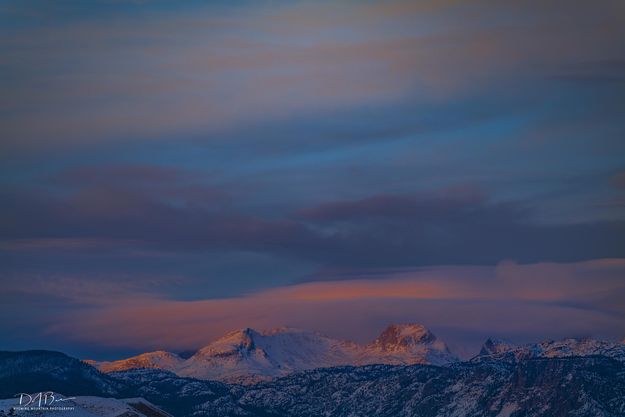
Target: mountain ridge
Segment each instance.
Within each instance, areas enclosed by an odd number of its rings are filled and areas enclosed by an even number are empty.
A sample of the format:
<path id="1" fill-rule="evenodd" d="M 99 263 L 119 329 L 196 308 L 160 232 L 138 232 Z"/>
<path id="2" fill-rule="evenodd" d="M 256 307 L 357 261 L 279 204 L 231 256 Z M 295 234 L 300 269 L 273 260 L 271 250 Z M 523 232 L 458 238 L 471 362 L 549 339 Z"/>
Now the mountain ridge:
<path id="1" fill-rule="evenodd" d="M 240 383 L 254 383 L 305 370 L 349 365 L 358 366 L 373 364 L 403 365 L 420 364 L 442 365 L 458 361 L 457 357 L 450 352 L 446 344 L 437 338 L 431 331 L 420 323 L 391 324 L 370 344 L 359 344 L 351 341 L 335 339 L 316 332 L 290 327 L 279 327 L 257 331 L 251 327 L 229 332 L 199 350 L 187 360 L 167 351 L 149 352 L 118 361 L 107 362 L 85 361 L 105 373 L 132 369 L 151 368 L 170 371 L 180 376 Z"/>
<path id="2" fill-rule="evenodd" d="M 478 355 L 470 360 L 474 362 L 486 360 L 511 361 L 517 361 L 521 359 L 540 358 L 559 358 L 593 356 L 605 356 L 625 363 L 625 343 L 621 342 L 612 342 L 585 337 L 583 338 L 567 338 L 559 340 L 547 340 L 536 343 L 531 343 L 518 346 L 504 341 L 489 338 L 484 344 Z"/>
<path id="3" fill-rule="evenodd" d="M 105 373 L 139 369 L 157 369 L 171 372 L 179 376 L 230 383 L 253 384 L 308 370 L 345 366 L 386 365 L 412 365 L 417 364 L 445 366 L 461 361 L 427 327 L 416 323 L 390 324 L 372 342 L 365 344 L 331 338 L 316 332 L 290 327 L 281 327 L 259 330 L 245 328 L 229 332 L 200 349 L 187 359 L 166 351 L 147 352 L 130 358 L 109 362 L 84 361 Z M 467 362 L 481 362 L 485 361 L 512 362 L 533 358 L 556 358 L 599 355 L 625 362 L 625 344 L 584 338 L 570 338 L 557 341 L 550 340 L 520 345 L 494 338 L 487 338 L 478 354 Z"/>

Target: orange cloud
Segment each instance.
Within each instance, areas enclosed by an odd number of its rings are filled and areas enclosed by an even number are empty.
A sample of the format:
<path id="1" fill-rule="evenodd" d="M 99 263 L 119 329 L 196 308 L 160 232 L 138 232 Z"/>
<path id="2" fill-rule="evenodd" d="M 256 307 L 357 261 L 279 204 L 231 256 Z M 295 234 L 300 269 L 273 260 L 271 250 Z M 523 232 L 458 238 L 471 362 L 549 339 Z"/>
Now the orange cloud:
<path id="1" fill-rule="evenodd" d="M 610 295 L 620 294 L 625 297 L 625 259 L 614 259 L 568 264 L 543 263 L 528 265 L 503 263 L 495 267 L 442 267 L 390 274 L 385 278 L 307 283 L 273 289 L 235 298 L 184 301 L 163 299 L 152 294 L 139 293 L 115 297 L 100 296 L 100 303 L 80 313 L 61 317 L 48 327 L 48 334 L 102 346 L 176 350 L 200 347 L 227 331 L 248 326 L 260 328 L 287 325 L 314 329 L 337 336 L 365 340 L 372 337 L 384 324 L 395 321 L 421 321 L 451 340 L 463 333 L 506 335 L 511 338 L 522 336 L 535 338 L 595 334 L 599 336 L 622 337 L 625 332 L 625 307 L 621 301 L 615 301 Z"/>

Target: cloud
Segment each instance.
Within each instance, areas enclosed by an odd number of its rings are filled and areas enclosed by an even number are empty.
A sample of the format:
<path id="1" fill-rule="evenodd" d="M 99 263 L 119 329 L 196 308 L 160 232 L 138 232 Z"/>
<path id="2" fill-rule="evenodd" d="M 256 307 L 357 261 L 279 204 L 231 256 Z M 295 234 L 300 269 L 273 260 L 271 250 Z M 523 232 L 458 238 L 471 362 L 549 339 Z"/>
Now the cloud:
<path id="1" fill-rule="evenodd" d="M 88 238 L 33 238 L 31 239 L 14 239 L 0 240 L 0 250 L 11 251 L 53 250 L 89 250 L 94 249 L 101 250 L 112 247 L 129 246 L 141 244 L 142 242 L 123 240 Z"/>
<path id="2" fill-rule="evenodd" d="M 0 15 L 0 150 L 0 257 L 3 285 L 8 288 L 28 274 L 71 275 L 87 288 L 122 277 L 167 274 L 189 278 L 188 286 L 136 296 L 138 305 L 192 305 L 183 300 L 240 295 L 297 282 L 361 280 L 358 286 L 306 287 L 308 301 L 291 288 L 281 288 L 303 304 L 328 303 L 369 316 L 366 297 L 378 294 L 397 302 L 378 305 L 385 317 L 421 312 L 433 321 L 448 314 L 490 320 L 480 301 L 456 299 L 453 291 L 475 292 L 457 282 L 394 283 L 390 288 L 375 282 L 426 265 L 494 265 L 503 260 L 568 262 L 625 256 L 622 187 L 623 146 L 622 103 L 624 12 L 622 1 L 576 2 L 545 1 L 511 2 L 476 1 L 298 2 L 287 4 L 237 4 L 154 2 L 43 2 L 38 0 L 2 3 Z M 615 313 L 582 311 L 585 304 L 567 299 L 554 308 L 553 290 L 548 301 L 533 299 L 535 322 L 541 314 L 566 320 L 566 313 L 580 322 Z M 251 306 L 259 318 L 272 309 Z M 325 314 L 313 306 L 303 317 Z M 510 302 L 522 311 L 529 300 Z M 99 305 L 89 292 L 77 294 Z M 32 285 L 54 291 L 42 281 Z M 496 297 L 483 303 L 503 303 Z"/>
<path id="3" fill-rule="evenodd" d="M 51 178 L 52 182 L 64 186 L 87 186 L 91 187 L 118 183 L 122 183 L 127 187 L 135 187 L 148 186 L 156 184 L 162 187 L 168 184 L 192 183 L 204 179 L 206 175 L 196 172 L 188 172 L 172 167 L 167 167 L 150 164 L 117 164 L 115 165 L 85 166 L 85 165 L 64 170 Z"/>
<path id="4" fill-rule="evenodd" d="M 625 189 L 625 171 L 614 174 L 610 179 L 610 182 L 613 187 L 621 189 Z"/>
<path id="5" fill-rule="evenodd" d="M 563 68 L 563 72 L 555 77 L 559 79 L 578 83 L 593 84 L 621 84 L 625 82 L 625 60 L 619 59 L 611 60 L 585 61 Z"/>
<path id="6" fill-rule="evenodd" d="M 424 323 L 456 344 L 468 343 L 473 349 L 481 338 L 491 335 L 526 341 L 544 338 L 587 335 L 598 337 L 622 338 L 625 331 L 625 307 L 621 301 L 625 295 L 625 286 L 622 280 L 625 269 L 625 259 L 606 259 L 571 264 L 543 263 L 524 265 L 507 262 L 494 267 L 439 267 L 384 274 L 376 278 L 308 283 L 277 288 L 235 298 L 180 301 L 151 296 L 135 296 L 110 297 L 104 292 L 96 308 L 90 308 L 79 314 L 59 315 L 48 325 L 47 334 L 79 342 L 103 346 L 142 349 L 166 348 L 171 350 L 198 348 L 228 330 L 249 326 L 261 328 L 286 325 L 310 328 L 336 336 L 364 340 L 372 339 L 385 324 L 396 321 L 415 321 Z"/>
<path id="7" fill-rule="evenodd" d="M 517 204 L 493 202 L 480 190 L 451 188 L 431 193 L 418 193 L 411 195 L 379 195 L 359 200 L 335 202 L 303 210 L 298 212 L 318 234 L 326 237 L 324 255 L 330 264 L 359 266 L 402 266 L 419 264 L 480 263 L 495 263 L 503 259 L 514 259 L 526 262 L 534 262 L 545 259 L 565 261 L 620 256 L 622 223 L 618 222 L 563 224 L 540 224 L 532 220 L 530 211 Z"/>
<path id="8" fill-rule="evenodd" d="M 124 274 L 113 275 L 104 273 L 93 273 L 89 276 L 49 273 L 23 273 L 19 274 L 19 279 L 11 279 L 7 274 L 3 274 L 4 281 L 3 290 L 3 303 L 10 303 L 21 302 L 28 298 L 31 302 L 44 296 L 51 302 L 65 303 L 82 308 L 91 308 L 119 302 L 124 303 L 145 299 L 155 300 L 166 286 L 185 284 L 185 279 L 179 276 L 164 275 Z M 47 322 L 47 317 L 37 316 Z"/>
<path id="9" fill-rule="evenodd" d="M 233 191 L 214 186 L 183 171 L 161 170 L 157 167 L 104 166 L 73 170 L 56 176 L 50 191 L 9 188 L 2 191 L 4 203 L 0 210 L 3 220 L 0 227 L 4 250 L 85 249 L 112 248 L 121 253 L 140 250 L 169 252 L 236 251 L 261 253 L 313 262 L 321 267 L 370 268 L 449 264 L 493 264 L 507 258 L 530 263 L 543 260 L 566 261 L 623 256 L 625 224 L 619 221 L 607 222 L 559 224 L 540 224 L 533 220 L 530 211 L 519 204 L 494 202 L 485 191 L 474 187 L 443 188 L 408 194 L 380 194 L 361 199 L 330 202 L 297 210 L 293 213 L 264 215 L 246 212 L 244 208 L 232 204 L 230 195 Z"/>
<path id="10" fill-rule="evenodd" d="M 58 25 L 35 25 L 18 12 L 22 24 L 7 26 L 8 35 L 0 45 L 5 61 L 3 68 L 6 83 L 0 105 L 10 117 L 3 119 L 3 135 L 12 139 L 2 145 L 10 149 L 45 148 L 51 143 L 74 143 L 201 135 L 313 114 L 328 115 L 346 109 L 401 103 L 413 97 L 426 104 L 459 99 L 483 90 L 487 86 L 503 87 L 550 75 L 574 61 L 618 60 L 623 32 L 620 5 L 610 2 L 588 4 L 577 2 L 572 13 L 562 16 L 555 2 L 518 5 L 495 5 L 490 2 L 473 2 L 471 9 L 458 2 L 421 2 L 396 1 L 383 5 L 354 2 L 320 5 L 301 3 L 285 6 L 262 6 L 183 9 L 165 16 L 155 10 L 98 18 L 85 13 L 82 19 L 59 19 Z"/>
<path id="11" fill-rule="evenodd" d="M 484 203 L 486 199 L 483 191 L 473 187 L 456 187 L 454 188 L 444 189 L 421 193 L 417 195 L 378 195 L 355 201 L 341 201 L 328 203 L 323 205 L 298 211 L 298 215 L 312 220 L 337 221 L 361 218 L 413 218 L 417 216 L 424 216 L 429 217 L 441 211 L 452 211 L 467 205 Z"/>

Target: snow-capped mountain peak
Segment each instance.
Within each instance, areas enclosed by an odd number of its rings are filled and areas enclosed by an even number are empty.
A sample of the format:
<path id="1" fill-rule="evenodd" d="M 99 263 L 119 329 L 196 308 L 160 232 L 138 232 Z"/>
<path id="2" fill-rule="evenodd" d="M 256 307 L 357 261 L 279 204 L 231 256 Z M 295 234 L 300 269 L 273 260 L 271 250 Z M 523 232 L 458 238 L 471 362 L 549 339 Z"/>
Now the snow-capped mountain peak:
<path id="1" fill-rule="evenodd" d="M 263 331 L 257 331 L 249 328 L 229 333 L 206 346 L 185 362 L 178 370 L 177 374 L 203 379 L 217 379 L 235 382 L 247 382 L 261 380 L 288 374 L 295 371 L 348 363 L 348 357 L 336 347 L 339 342 L 312 332 L 291 328 L 282 327 Z"/>
<path id="2" fill-rule="evenodd" d="M 105 372 L 136 368 L 159 368 L 171 371 L 181 376 L 245 383 L 255 382 L 289 374 L 298 371 L 347 365 L 384 364 L 430 364 L 441 365 L 458 360 L 449 351 L 446 345 L 440 341 L 425 327 L 419 324 L 397 324 L 387 327 L 375 341 L 367 345 L 360 345 L 353 342 L 334 339 L 315 332 L 289 327 L 282 327 L 259 331 L 249 328 L 233 331 L 207 345 L 187 360 L 180 359 L 176 354 L 177 360 L 155 360 L 152 356 L 160 357 L 155 352 L 120 361 L 109 363 L 97 363 L 93 365 Z M 160 352 L 161 356 L 166 356 L 167 352 Z"/>
<path id="3" fill-rule="evenodd" d="M 196 355 L 206 356 L 207 355 L 216 355 L 234 352 L 234 351 L 243 352 L 250 352 L 256 348 L 255 340 L 261 335 L 258 332 L 250 328 L 245 328 L 228 333 L 214 342 L 199 350 Z"/>

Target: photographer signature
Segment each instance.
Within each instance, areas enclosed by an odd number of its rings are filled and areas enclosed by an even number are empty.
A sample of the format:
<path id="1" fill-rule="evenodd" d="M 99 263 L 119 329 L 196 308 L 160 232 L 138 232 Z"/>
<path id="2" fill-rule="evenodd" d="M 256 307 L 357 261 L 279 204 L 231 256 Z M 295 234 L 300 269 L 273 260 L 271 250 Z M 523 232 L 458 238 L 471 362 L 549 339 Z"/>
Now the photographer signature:
<path id="1" fill-rule="evenodd" d="M 64 398 L 54 394 L 51 390 L 46 392 L 42 392 L 30 394 L 26 393 L 20 393 L 15 395 L 15 397 L 19 397 L 19 406 L 31 406 L 44 407 L 53 405 L 56 403 L 75 399 L 77 397 L 68 397 Z"/>

